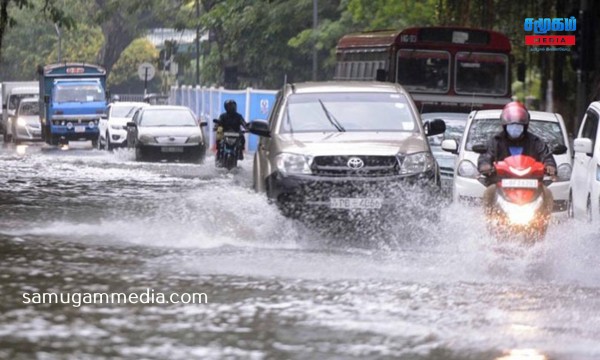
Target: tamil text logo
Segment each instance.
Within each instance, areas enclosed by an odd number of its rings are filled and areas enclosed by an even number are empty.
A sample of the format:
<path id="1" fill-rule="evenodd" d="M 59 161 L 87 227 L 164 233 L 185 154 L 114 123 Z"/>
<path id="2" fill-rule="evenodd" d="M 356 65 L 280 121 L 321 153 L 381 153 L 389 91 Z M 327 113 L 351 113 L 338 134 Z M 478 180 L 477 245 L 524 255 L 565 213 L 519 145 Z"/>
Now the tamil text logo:
<path id="1" fill-rule="evenodd" d="M 550 32 L 554 33 L 561 32 L 571 32 L 576 31 L 576 18 L 572 16 L 569 18 L 540 18 L 536 19 L 530 18 L 526 18 L 524 24 L 524 30 L 527 32 L 532 32 L 536 35 L 525 35 L 525 44 L 531 46 L 571 46 L 575 45 L 575 35 L 545 35 Z"/>

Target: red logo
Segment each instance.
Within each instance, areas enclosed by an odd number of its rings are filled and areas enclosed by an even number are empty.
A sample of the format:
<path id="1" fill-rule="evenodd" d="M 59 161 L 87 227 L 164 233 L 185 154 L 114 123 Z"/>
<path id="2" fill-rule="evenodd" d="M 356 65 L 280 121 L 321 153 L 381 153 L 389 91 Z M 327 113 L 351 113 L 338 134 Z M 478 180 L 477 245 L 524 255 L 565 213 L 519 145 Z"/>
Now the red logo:
<path id="1" fill-rule="evenodd" d="M 575 45 L 575 36 L 573 35 L 558 36 L 558 35 L 541 36 L 533 35 L 526 35 L 525 38 L 525 45 L 532 46 L 571 46 Z"/>

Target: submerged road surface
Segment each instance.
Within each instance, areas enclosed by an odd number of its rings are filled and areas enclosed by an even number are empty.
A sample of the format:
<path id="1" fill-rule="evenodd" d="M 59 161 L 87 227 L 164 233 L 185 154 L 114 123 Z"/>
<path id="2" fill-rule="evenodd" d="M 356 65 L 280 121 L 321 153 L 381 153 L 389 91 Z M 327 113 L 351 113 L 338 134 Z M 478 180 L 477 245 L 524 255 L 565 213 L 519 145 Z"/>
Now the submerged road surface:
<path id="1" fill-rule="evenodd" d="M 245 160 L 235 172 L 215 171 L 211 157 L 204 165 L 169 163 L 137 163 L 126 149 L 108 153 L 79 146 L 63 150 L 37 144 L 0 147 L 0 359 L 421 359 L 600 359 L 600 232 L 597 226 L 573 221 L 553 225 L 545 242 L 529 247 L 496 244 L 486 234 L 478 210 L 442 205 L 439 225 L 425 221 L 406 225 L 402 218 L 384 234 L 361 237 L 360 233 L 332 234 L 282 217 L 276 208 L 251 189 L 252 160 Z"/>

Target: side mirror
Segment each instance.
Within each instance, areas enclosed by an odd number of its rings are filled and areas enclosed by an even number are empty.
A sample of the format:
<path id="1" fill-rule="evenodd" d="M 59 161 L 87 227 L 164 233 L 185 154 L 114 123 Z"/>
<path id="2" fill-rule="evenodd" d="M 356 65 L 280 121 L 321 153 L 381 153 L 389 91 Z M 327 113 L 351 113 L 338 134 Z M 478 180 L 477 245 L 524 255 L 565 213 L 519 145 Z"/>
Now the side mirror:
<path id="1" fill-rule="evenodd" d="M 214 119 L 212 120 L 214 124 L 218 124 L 218 119 Z"/>
<path id="2" fill-rule="evenodd" d="M 592 157 L 593 154 L 593 148 L 591 139 L 585 138 L 578 138 L 574 140 L 574 151 L 577 153 L 582 153 Z"/>
<path id="3" fill-rule="evenodd" d="M 263 137 L 271 137 L 268 122 L 260 120 L 256 120 L 249 123 L 249 132 L 256 135 Z"/>
<path id="4" fill-rule="evenodd" d="M 49 102 L 50 104 L 50 96 L 48 95 L 44 95 L 44 103 L 48 104 Z"/>
<path id="5" fill-rule="evenodd" d="M 137 127 L 137 124 L 135 122 L 131 121 L 130 121 L 126 123 L 127 127 Z"/>
<path id="6" fill-rule="evenodd" d="M 442 150 L 449 152 L 453 154 L 458 154 L 458 142 L 454 139 L 445 139 L 447 140 L 443 140 L 441 146 Z"/>
<path id="7" fill-rule="evenodd" d="M 100 119 L 105 120 L 109 119 L 108 118 L 108 115 L 105 113 L 104 113 L 100 115 Z"/>
<path id="8" fill-rule="evenodd" d="M 387 79 L 387 71 L 384 69 L 377 69 L 376 74 L 376 81 L 385 82 Z"/>
<path id="9" fill-rule="evenodd" d="M 204 121 L 201 121 L 199 125 L 200 127 L 204 127 L 208 126 L 208 123 Z"/>
<path id="10" fill-rule="evenodd" d="M 472 150 L 477 153 L 481 154 L 486 153 L 488 149 L 486 144 L 475 144 L 474 146 L 473 144 Z"/>
<path id="11" fill-rule="evenodd" d="M 446 125 L 444 121 L 440 119 L 436 119 L 427 122 L 424 124 L 427 137 L 442 134 L 446 131 Z"/>
<path id="12" fill-rule="evenodd" d="M 567 149 L 568 150 L 566 146 L 562 144 L 560 144 L 555 147 L 554 148 L 552 152 L 553 155 L 561 155 L 567 153 Z"/>

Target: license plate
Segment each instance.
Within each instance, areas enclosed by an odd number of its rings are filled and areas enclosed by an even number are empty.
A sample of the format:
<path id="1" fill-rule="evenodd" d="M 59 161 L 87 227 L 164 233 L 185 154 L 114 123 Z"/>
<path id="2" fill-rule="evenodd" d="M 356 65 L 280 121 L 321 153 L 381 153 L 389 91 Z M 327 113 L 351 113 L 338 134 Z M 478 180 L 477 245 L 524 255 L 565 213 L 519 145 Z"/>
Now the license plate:
<path id="1" fill-rule="evenodd" d="M 503 179 L 502 182 L 502 187 L 507 188 L 537 188 L 538 186 L 538 180 L 534 179 Z"/>
<path id="2" fill-rule="evenodd" d="M 380 209 L 383 203 L 383 199 L 379 198 L 330 198 L 330 208 L 335 209 Z"/>
<path id="3" fill-rule="evenodd" d="M 161 150 L 161 152 L 166 153 L 182 153 L 184 149 L 182 148 L 184 147 L 162 147 Z"/>
<path id="4" fill-rule="evenodd" d="M 84 126 L 75 126 L 74 129 L 75 132 L 78 133 L 84 133 L 86 131 L 86 127 Z"/>

